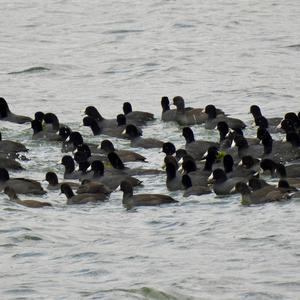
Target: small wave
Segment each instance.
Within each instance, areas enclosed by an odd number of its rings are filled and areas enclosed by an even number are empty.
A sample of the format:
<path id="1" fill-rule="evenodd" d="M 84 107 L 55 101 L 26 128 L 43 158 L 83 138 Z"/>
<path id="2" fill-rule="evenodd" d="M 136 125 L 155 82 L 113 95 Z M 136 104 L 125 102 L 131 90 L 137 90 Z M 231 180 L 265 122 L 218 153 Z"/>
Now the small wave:
<path id="1" fill-rule="evenodd" d="M 44 256 L 44 254 L 39 252 L 26 252 L 24 253 L 18 253 L 13 255 L 12 257 L 15 258 L 20 258 L 35 257 L 39 257 Z"/>
<path id="2" fill-rule="evenodd" d="M 99 254 L 96 252 L 81 252 L 83 253 L 78 253 L 71 255 L 70 256 L 70 257 L 75 258 L 82 258 L 89 257 L 93 257 Z"/>
<path id="3" fill-rule="evenodd" d="M 24 238 L 24 240 L 30 240 L 37 241 L 44 240 L 42 238 L 35 236 L 30 235 L 26 235 L 22 238 Z"/>
<path id="4" fill-rule="evenodd" d="M 8 243 L 6 244 L 1 244 L 0 247 L 6 247 L 4 248 L 9 247 L 13 247 L 18 246 L 16 244 Z"/>
<path id="5" fill-rule="evenodd" d="M 119 34 L 134 33 L 140 33 L 144 31 L 144 30 L 133 29 L 131 30 L 111 30 L 103 32 L 105 34 Z"/>
<path id="6" fill-rule="evenodd" d="M 173 296 L 169 293 L 164 292 L 150 287 L 141 287 L 143 288 L 135 289 L 115 289 L 111 291 L 114 291 L 123 292 L 127 294 L 135 295 L 139 295 L 143 297 L 143 299 L 167 300 L 191 300 L 195 299 L 194 297 L 182 295 L 183 294 L 173 293 Z"/>
<path id="7" fill-rule="evenodd" d="M 289 45 L 285 47 L 287 48 L 292 48 L 293 49 L 300 50 L 300 44 L 292 44 L 294 45 Z"/>
<path id="8" fill-rule="evenodd" d="M 194 28 L 195 26 L 196 25 L 181 23 L 175 23 L 173 26 L 177 28 Z"/>
<path id="9" fill-rule="evenodd" d="M 40 66 L 36 67 L 33 67 L 19 71 L 15 71 L 7 73 L 10 75 L 15 74 L 32 73 L 36 73 L 50 71 L 50 69 L 45 67 L 41 67 Z"/>

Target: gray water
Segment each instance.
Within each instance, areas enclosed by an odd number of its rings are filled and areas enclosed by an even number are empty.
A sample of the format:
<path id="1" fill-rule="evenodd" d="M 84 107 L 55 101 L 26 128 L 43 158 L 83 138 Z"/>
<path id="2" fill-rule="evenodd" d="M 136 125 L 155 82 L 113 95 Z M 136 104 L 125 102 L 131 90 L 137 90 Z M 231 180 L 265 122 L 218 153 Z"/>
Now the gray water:
<path id="1" fill-rule="evenodd" d="M 158 119 L 144 130 L 144 135 L 172 141 L 178 146 L 184 145 L 180 128 L 174 124 L 161 124 L 160 119 L 160 97 L 166 95 L 170 97 L 182 95 L 190 106 L 202 107 L 211 102 L 232 115 L 243 118 L 248 125 L 252 122 L 248 113 L 250 104 L 260 104 L 266 116 L 282 116 L 286 111 L 299 111 L 300 77 L 300 2 L 295 0 L 283 1 L 136 1 L 49 1 L 1 0 L 0 90 L 14 112 L 32 116 L 38 110 L 55 112 L 61 121 L 82 132 L 87 140 L 99 143 L 103 137 L 93 137 L 89 129 L 79 126 L 82 118 L 81 111 L 88 105 L 95 105 L 106 118 L 120 113 L 123 101 L 130 101 L 135 109 L 153 112 Z M 121 192 L 113 193 L 109 202 L 100 205 L 66 206 L 65 196 L 51 191 L 43 198 L 53 204 L 53 208 L 35 210 L 13 204 L 1 192 L 0 229 L 0 299 L 274 299 L 298 299 L 300 295 L 300 233 L 299 216 L 300 204 L 297 200 L 260 206 L 241 207 L 239 195 L 219 199 L 214 194 L 184 199 L 179 192 L 168 193 L 164 176 L 141 177 L 145 184 L 136 193 L 156 192 L 169 194 L 181 202 L 177 205 L 137 209 L 128 213 L 121 205 Z M 32 160 L 22 163 L 27 170 L 21 173 L 11 173 L 12 176 L 23 176 L 43 180 L 46 172 L 52 170 L 58 172 L 61 180 L 63 169 L 57 162 L 62 156 L 60 144 L 32 141 L 29 125 L 17 125 L 0 121 L 0 127 L 3 137 L 24 142 L 31 149 L 27 156 Z M 162 167 L 163 155 L 156 150 L 135 149 L 149 159 L 148 167 Z M 205 131 L 201 126 L 193 126 L 197 136 L 217 141 L 217 134 Z M 112 139 L 119 148 L 128 148 L 128 142 Z M 249 127 L 246 135 L 253 135 L 255 130 Z"/>

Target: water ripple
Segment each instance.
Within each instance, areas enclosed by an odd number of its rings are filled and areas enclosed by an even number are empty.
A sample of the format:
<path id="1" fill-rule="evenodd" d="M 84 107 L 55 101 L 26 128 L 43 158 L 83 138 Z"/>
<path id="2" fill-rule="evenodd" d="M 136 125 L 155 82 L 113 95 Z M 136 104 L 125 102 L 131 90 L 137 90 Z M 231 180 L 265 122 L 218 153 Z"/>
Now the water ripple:
<path id="1" fill-rule="evenodd" d="M 50 71 L 50 69 L 45 67 L 39 66 L 35 67 L 33 67 L 25 69 L 20 71 L 15 71 L 7 73 L 10 75 L 15 74 L 21 74 L 30 73 L 28 74 L 35 73 L 39 73 L 43 72 Z"/>

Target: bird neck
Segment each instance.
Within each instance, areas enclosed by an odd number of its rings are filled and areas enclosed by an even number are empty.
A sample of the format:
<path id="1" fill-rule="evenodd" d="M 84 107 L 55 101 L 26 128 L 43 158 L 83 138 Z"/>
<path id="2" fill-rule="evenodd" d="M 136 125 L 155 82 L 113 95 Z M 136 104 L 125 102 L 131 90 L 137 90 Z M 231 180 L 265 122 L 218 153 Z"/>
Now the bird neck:
<path id="1" fill-rule="evenodd" d="M 94 119 L 90 126 L 91 129 L 94 135 L 102 134 L 101 133 L 102 131 L 98 124 Z"/>

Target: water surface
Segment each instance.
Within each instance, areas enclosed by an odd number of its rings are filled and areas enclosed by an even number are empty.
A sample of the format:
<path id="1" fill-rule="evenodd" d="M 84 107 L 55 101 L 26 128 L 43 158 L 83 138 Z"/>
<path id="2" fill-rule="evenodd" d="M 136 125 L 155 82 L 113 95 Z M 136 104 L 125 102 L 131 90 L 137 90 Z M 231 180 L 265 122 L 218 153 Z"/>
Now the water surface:
<path id="1" fill-rule="evenodd" d="M 123 101 L 131 101 L 134 108 L 153 112 L 158 119 L 144 130 L 145 135 L 173 141 L 177 147 L 184 145 L 181 129 L 174 124 L 161 124 L 160 119 L 160 97 L 182 95 L 190 106 L 200 107 L 213 103 L 233 115 L 244 119 L 250 125 L 249 105 L 260 104 L 266 116 L 281 116 L 289 110 L 299 111 L 300 77 L 299 45 L 300 41 L 299 23 L 300 4 L 296 1 L 171 1 L 48 1 L 2 1 L 2 6 L 0 53 L 0 90 L 14 112 L 32 116 L 38 110 L 55 112 L 61 121 L 82 132 L 87 140 L 99 143 L 103 137 L 92 137 L 89 129 L 80 127 L 81 110 L 88 105 L 96 105 L 105 117 L 113 117 L 120 113 Z M 14 205 L 1 193 L 0 228 L 0 294 L 2 299 L 173 299 L 296 299 L 300 293 L 299 267 L 300 249 L 299 201 L 248 207 L 240 207 L 238 195 L 219 199 L 213 195 L 184 199 L 178 192 L 168 193 L 180 201 L 179 205 L 138 209 L 128 213 L 121 205 L 121 192 L 115 192 L 107 204 L 66 207 L 64 195 L 49 193 L 43 198 L 53 204 L 54 208 L 35 210 Z M 62 167 L 56 163 L 62 157 L 59 144 L 32 141 L 29 125 L 19 125 L 0 122 L 0 129 L 4 137 L 24 142 L 30 149 L 28 156 L 31 160 L 23 163 L 27 171 L 11 176 L 23 176 L 43 180 L 46 171 L 55 170 L 62 179 Z M 156 192 L 167 193 L 164 176 L 141 177 L 145 185 L 136 192 Z M 157 151 L 136 149 L 150 160 L 148 167 L 161 167 L 163 155 Z M 217 134 L 205 131 L 200 125 L 193 128 L 199 137 L 217 140 Z M 120 147 L 128 148 L 126 141 L 113 140 Z M 253 135 L 255 130 L 248 128 L 246 134 Z"/>

